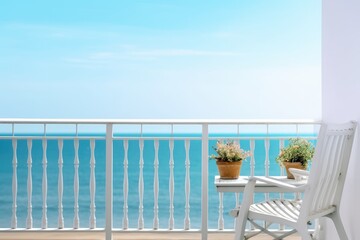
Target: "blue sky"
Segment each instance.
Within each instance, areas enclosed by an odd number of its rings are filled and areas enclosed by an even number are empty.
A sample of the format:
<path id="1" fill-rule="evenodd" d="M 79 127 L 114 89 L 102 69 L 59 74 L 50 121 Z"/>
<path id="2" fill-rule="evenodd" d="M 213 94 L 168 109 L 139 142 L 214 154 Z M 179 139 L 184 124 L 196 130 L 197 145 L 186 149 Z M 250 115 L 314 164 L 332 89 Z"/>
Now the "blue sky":
<path id="1" fill-rule="evenodd" d="M 81 118 L 320 118 L 321 112 L 321 0 L 292 1 L 288 0 L 214 1 L 166 0 L 82 1 L 13 0 L 0 2 L 0 76 L 1 102 L 0 117 Z"/>

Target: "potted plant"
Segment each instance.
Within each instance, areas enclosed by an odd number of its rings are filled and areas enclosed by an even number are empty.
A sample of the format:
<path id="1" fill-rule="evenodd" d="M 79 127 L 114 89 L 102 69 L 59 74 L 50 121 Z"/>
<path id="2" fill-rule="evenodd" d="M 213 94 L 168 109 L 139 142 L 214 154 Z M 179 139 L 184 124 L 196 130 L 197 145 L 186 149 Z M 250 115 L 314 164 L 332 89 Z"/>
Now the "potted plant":
<path id="1" fill-rule="evenodd" d="M 213 149 L 216 151 L 217 155 L 212 154 L 209 158 L 215 159 L 219 170 L 220 178 L 225 179 L 235 179 L 239 177 L 242 161 L 246 158 L 250 156 L 250 152 L 241 149 L 239 144 L 233 141 L 221 142 L 223 141 L 218 141 L 215 148 L 213 145 Z"/>
<path id="2" fill-rule="evenodd" d="M 294 168 L 306 170 L 309 162 L 313 157 L 315 148 L 310 142 L 305 139 L 301 138 L 291 138 L 288 146 L 281 149 L 280 153 L 276 159 L 276 160 L 281 166 L 286 168 L 287 178 L 294 179 L 294 176 L 289 172 L 288 168 Z"/>

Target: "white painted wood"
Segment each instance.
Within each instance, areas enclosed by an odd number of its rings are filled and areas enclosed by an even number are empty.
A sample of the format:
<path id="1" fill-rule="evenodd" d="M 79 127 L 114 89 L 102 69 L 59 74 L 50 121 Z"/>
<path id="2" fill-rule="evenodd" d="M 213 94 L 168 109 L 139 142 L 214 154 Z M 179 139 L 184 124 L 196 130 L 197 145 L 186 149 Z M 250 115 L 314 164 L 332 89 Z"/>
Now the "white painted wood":
<path id="1" fill-rule="evenodd" d="M 12 182 L 12 201 L 13 199 L 12 206 L 12 210 L 11 227 L 12 229 L 16 229 L 17 227 L 17 185 L 17 141 L 16 139 L 12 139 L 13 157 L 12 165 L 13 169 Z"/>
<path id="2" fill-rule="evenodd" d="M 105 182 L 106 188 L 105 213 L 106 214 L 105 231 L 105 240 L 112 240 L 113 218 L 113 126 L 111 123 L 107 123 L 106 126 L 106 184 Z"/>
<path id="3" fill-rule="evenodd" d="M 334 150 L 336 150 L 335 143 L 335 138 L 331 136 L 326 143 L 326 145 L 330 145 L 331 150 L 326 152 L 324 157 L 328 160 L 330 164 L 326 165 L 324 171 L 319 172 L 321 175 L 321 184 L 322 188 L 326 188 L 326 186 L 328 183 L 328 179 L 326 171 L 327 172 L 331 172 L 329 173 L 334 174 L 331 170 L 332 166 L 329 166 L 333 164 L 334 164 L 332 160 L 333 158 L 334 152 L 335 154 Z M 310 209 L 314 212 L 321 210 L 325 204 L 324 202 L 324 198 L 325 192 L 321 189 L 319 189 L 314 197 L 316 197 L 312 203 L 312 209 Z"/>
<path id="4" fill-rule="evenodd" d="M 236 192 L 235 195 L 235 206 L 237 207 L 241 206 L 238 204 L 240 204 L 239 201 L 239 197 L 240 193 L 238 192 Z M 238 137 L 240 133 L 239 129 L 240 127 L 238 124 L 237 127 L 237 133 Z M 238 139 L 234 141 L 237 142 L 239 145 L 241 149 L 240 140 L 241 139 Z M 234 230 L 236 226 L 236 219 L 234 219 Z M 240 178 L 241 176 L 241 171 L 240 173 Z"/>
<path id="5" fill-rule="evenodd" d="M 253 153 L 250 158 L 250 175 L 253 176 L 254 176 L 255 168 L 255 158 L 254 154 L 255 150 L 255 141 L 256 140 L 252 139 L 250 141 L 250 152 Z"/>
<path id="6" fill-rule="evenodd" d="M 146 121 L 137 120 L 125 121 L 100 120 L 102 121 L 94 121 L 93 123 L 97 124 L 101 124 L 105 123 L 111 125 L 111 130 L 112 128 L 112 123 L 136 123 L 136 122 L 144 124 L 145 123 L 159 123 L 163 124 L 165 122 L 161 120 L 160 121 L 156 120 Z M 40 120 L 25 120 L 25 122 L 28 121 L 32 123 L 52 124 L 53 123 L 64 123 L 69 124 L 76 123 L 74 124 L 88 123 L 92 122 L 92 120 L 82 121 L 81 119 L 80 121 L 74 120 L 64 120 L 66 121 L 57 120 L 53 121 L 53 120 L 48 121 Z M 206 124 L 216 123 L 217 124 L 223 122 L 222 120 L 216 121 L 211 121 L 205 120 L 197 121 L 189 120 L 191 121 L 184 120 L 186 121 L 179 121 L 165 120 L 168 121 L 172 124 L 176 123 L 191 124 L 197 123 Z M 205 203 L 202 199 L 202 210 L 203 210 L 208 207 L 207 199 L 207 195 L 203 193 L 205 192 L 203 187 L 202 192 L 203 196 L 205 196 L 206 201 Z M 46 207 L 46 194 L 43 193 L 43 215 L 47 216 L 44 210 Z M 202 237 L 205 235 L 204 232 L 203 226 L 205 226 L 204 223 L 208 221 L 203 217 L 202 226 L 201 224 L 202 230 Z M 234 123 L 238 123 L 242 124 L 245 122 L 241 121 L 224 121 L 225 124 Z M 62 194 L 63 193 L 59 194 L 59 200 L 62 210 Z M 59 137 L 55 136 L 46 136 L 46 139 L 56 139 Z M 107 225 L 106 228 L 107 236 L 109 236 L 109 232 L 111 232 L 110 228 Z M 25 136 L 18 136 L 20 137 L 16 137 L 16 139 L 26 139 L 29 137 Z M 108 212 L 108 206 L 106 216 L 107 214 L 107 220 L 109 215 L 111 218 L 111 224 L 112 222 L 112 212 L 110 215 Z M 43 166 L 43 180 L 46 173 L 46 168 L 44 171 L 44 164 Z M 206 212 L 202 211 L 202 216 L 207 216 L 209 214 Z M 42 139 L 43 137 L 44 136 L 37 137 L 39 136 L 34 136 L 36 137 L 31 139 Z M 61 183 L 62 181 L 62 170 L 59 169 L 59 177 L 61 171 Z M 21 120 L 16 120 L 17 123 L 24 122 L 24 120 L 19 119 Z M 79 137 L 79 139 L 90 139 L 87 137 Z M 206 155 L 206 159 L 208 157 L 208 153 L 205 155 L 203 151 L 203 159 Z M 71 137 L 62 137 L 62 139 L 71 139 Z M 43 189 L 48 189 L 44 187 L 47 183 L 45 184 L 43 181 Z M 154 188 L 154 199 L 156 194 L 155 187 Z M 182 137 L 182 140 L 186 141 L 186 137 Z M 172 139 L 181 139 L 181 138 L 175 137 Z M 202 185 L 208 185 L 203 181 Z M 255 140 L 256 138 L 251 139 L 253 140 L 254 144 L 255 144 Z M 279 122 L 275 124 L 281 124 L 284 122 Z M 99 139 L 102 137 L 95 137 L 95 139 Z M 154 215 L 157 210 L 155 210 L 155 205 L 154 208 Z M 187 212 L 187 208 L 185 205 L 185 212 Z M 207 168 L 207 163 L 201 163 L 204 164 Z M 59 185 L 58 188 L 59 192 L 62 192 L 62 190 L 60 191 Z M 142 139 L 152 139 L 150 138 L 146 138 L 146 137 Z M 186 226 L 185 221 L 184 219 L 184 226 Z M 260 123 L 256 120 L 256 124 Z M 185 177 L 185 185 L 187 177 Z M 106 201 L 108 201 L 108 197 L 106 197 Z M 41 227 L 42 226 L 46 226 L 42 223 Z M 202 168 L 202 172 L 204 170 L 203 166 Z M 110 204 L 111 208 L 112 210 L 112 204 Z M 170 187 L 169 186 L 169 192 L 172 192 L 170 191 Z M 2 122 L 2 119 L 0 119 L 0 122 Z M 107 160 L 107 166 L 109 165 Z M 155 181 L 155 175 L 154 177 L 154 183 Z M 111 192 L 112 190 L 112 184 L 111 186 Z M 185 190 L 185 196 L 186 194 L 186 188 Z M 111 137 L 111 142 L 112 140 L 112 135 Z M 112 163 L 112 158 L 111 160 L 111 165 Z M 154 170 L 155 168 L 155 163 L 154 165 Z M 202 180 L 204 180 L 203 175 Z M 197 137 L 198 140 L 200 138 L 198 137 Z M 191 139 L 195 139 L 196 138 L 191 138 Z M 108 177 L 108 174 L 105 175 Z M 9 120 L 5 120 L 3 121 L 7 121 Z M 207 138 L 208 140 L 208 136 L 206 136 Z M 75 182 L 74 180 L 74 184 L 75 186 Z M 107 189 L 107 193 L 108 195 L 108 191 Z M 15 204 L 16 206 L 16 202 L 15 200 Z M 250 121 L 245 121 L 248 122 Z M 107 151 L 108 153 L 108 148 Z M 254 166 L 255 168 L 255 163 Z M 63 184 L 62 187 L 63 189 Z M 189 195 L 190 197 L 190 192 Z M 143 198 L 145 197 L 144 195 Z M 190 206 L 189 209 L 190 211 Z M 255 149 L 255 145 L 254 146 Z"/>
<path id="7" fill-rule="evenodd" d="M 252 153 L 250 163 L 250 173 L 251 171 L 250 175 L 253 176 L 255 175 L 255 139 L 250 139 L 250 152 Z M 255 229 L 254 225 L 249 223 L 250 225 L 250 229 L 253 230 Z M 253 195 L 252 199 L 253 203 L 255 199 L 255 195 Z M 245 226 L 243 227 L 246 227 L 246 223 Z M 236 227 L 235 228 L 236 230 Z"/>
<path id="8" fill-rule="evenodd" d="M 139 143 L 140 154 L 139 167 L 139 181 L 138 185 L 139 197 L 139 210 L 138 225 L 138 229 L 140 230 L 144 228 L 143 206 L 143 202 L 144 196 L 143 197 L 144 191 L 144 186 L 143 171 L 144 161 L 143 156 L 144 140 L 140 138 Z"/>
<path id="9" fill-rule="evenodd" d="M 341 151 L 335 152 L 333 150 L 330 158 L 332 164 L 329 164 L 328 167 L 327 172 L 328 176 L 326 179 L 326 184 L 325 186 L 331 191 L 324 191 L 321 196 L 323 198 L 319 202 L 323 203 L 324 206 L 328 206 L 332 204 L 332 202 L 336 196 L 335 193 L 338 182 L 336 181 L 339 179 L 331 178 L 330 179 L 329 175 L 335 175 L 341 177 L 341 174 L 342 175 L 340 162 L 336 161 L 336 159 L 340 157 Z M 344 136 L 343 136 L 335 138 L 334 140 L 334 144 L 333 149 L 338 149 L 339 149 L 343 141 L 345 141 Z M 331 186 L 336 186 L 332 189 Z"/>
<path id="10" fill-rule="evenodd" d="M 249 180 L 249 177 L 245 176 L 241 176 L 237 179 L 231 180 L 226 180 L 222 179 L 218 176 L 215 176 L 214 184 L 218 192 L 234 192 L 237 200 L 235 206 L 240 206 L 239 195 L 240 193 L 244 192 L 245 187 Z M 283 196 L 283 192 L 293 192 L 293 190 L 289 190 L 281 188 L 271 183 L 266 183 L 257 181 L 255 185 L 254 192 L 259 193 L 278 193 L 280 192 Z M 303 179 L 299 181 L 296 181 L 292 179 L 289 179 L 285 176 L 271 176 L 270 179 L 276 180 L 276 182 L 281 182 L 287 184 L 291 184 L 295 186 L 301 186 L 307 183 L 307 179 Z M 255 228 L 249 221 L 246 225 L 246 230 L 254 230 Z M 236 218 L 234 223 L 236 227 Z"/>
<path id="11" fill-rule="evenodd" d="M 239 204 L 239 197 L 240 193 L 236 192 L 235 195 L 235 206 L 237 207 L 241 206 Z M 239 138 L 240 134 L 239 128 L 240 128 L 239 124 L 238 123 L 237 128 L 237 135 Z M 241 148 L 240 139 L 238 139 L 234 141 L 239 145 L 240 149 Z M 236 226 L 236 219 L 234 219 L 234 230 Z M 241 173 L 240 171 L 240 175 L 241 177 Z"/>
<path id="12" fill-rule="evenodd" d="M 185 156 L 186 154 L 185 161 L 185 167 L 186 171 L 185 178 L 185 213 L 184 226 L 184 230 L 189 230 L 190 228 L 190 156 L 189 152 L 190 146 L 190 141 L 191 140 L 187 139 L 185 141 Z"/>
<path id="13" fill-rule="evenodd" d="M 279 153 L 283 147 L 284 149 L 284 139 L 280 139 L 279 142 Z M 280 168 L 281 176 L 284 176 L 285 174 L 285 168 L 280 165 L 279 164 Z M 284 230 L 285 229 L 285 225 L 284 224 L 280 224 L 279 227 L 280 230 Z M 280 199 L 284 199 L 284 194 L 282 193 L 280 193 Z"/>
<path id="14" fill-rule="evenodd" d="M 169 221 L 169 230 L 173 230 L 174 228 L 174 159 L 173 155 L 174 147 L 174 140 L 172 139 L 170 139 L 169 144 L 170 155 L 169 164 L 170 177 L 169 178 L 169 201 L 170 199 L 169 208 L 169 214 L 170 212 Z"/>
<path id="15" fill-rule="evenodd" d="M 208 160 L 209 162 L 208 157 L 209 152 L 208 149 L 209 143 L 209 139 L 208 124 L 204 123 L 203 125 L 202 123 L 202 165 L 201 163 L 202 169 L 202 177 L 201 184 L 202 188 L 201 203 L 202 221 L 201 226 L 201 240 L 207 240 L 208 238 Z"/>
<path id="16" fill-rule="evenodd" d="M 78 154 L 79 150 L 79 139 L 75 137 L 74 142 L 75 157 L 74 160 L 74 216 L 73 227 L 74 229 L 78 229 L 80 227 L 79 216 L 79 205 L 78 201 L 79 197 L 79 158 Z"/>
<path id="17" fill-rule="evenodd" d="M 46 138 L 43 138 L 42 143 L 43 156 L 42 159 L 43 170 L 42 183 L 42 214 L 41 227 L 42 229 L 46 229 L 48 227 L 47 210 L 47 192 L 48 188 L 47 179 L 47 154 L 46 156 L 47 148 L 47 142 Z"/>
<path id="18" fill-rule="evenodd" d="M 59 157 L 58 162 L 58 186 L 58 228 L 63 230 L 64 226 L 63 207 L 63 201 L 62 203 L 63 195 L 63 139 L 59 139 L 58 142 Z"/>
<path id="19" fill-rule="evenodd" d="M 265 176 L 268 177 L 269 177 L 270 165 L 269 155 L 270 145 L 270 141 L 268 137 L 264 140 L 265 155 L 265 159 L 264 163 L 265 167 Z M 264 193 L 265 195 L 265 201 L 268 201 L 269 199 L 269 193 Z M 264 222 L 264 227 L 266 228 L 268 227 L 268 223 L 266 222 Z M 267 125 L 267 137 L 268 135 L 268 129 L 269 125 Z"/>
<path id="20" fill-rule="evenodd" d="M 340 201 L 342 190 L 343 185 L 347 170 L 347 163 L 337 161 L 337 160 L 345 157 L 351 154 L 348 152 L 349 148 L 347 144 L 349 136 L 345 135 L 341 135 L 338 133 L 329 136 L 323 147 L 325 152 L 323 158 L 327 160 L 326 165 L 322 167 L 322 171 L 318 170 L 320 180 L 321 188 L 314 190 L 314 198 L 317 202 L 313 201 L 310 208 L 310 212 L 313 214 L 320 211 L 324 209 L 330 205 L 338 205 Z M 311 174 L 309 178 L 310 181 Z"/>
<path id="21" fill-rule="evenodd" d="M 155 156 L 154 161 L 154 210 L 153 229 L 155 230 L 159 229 L 159 219 L 158 215 L 159 209 L 158 203 L 159 191 L 159 171 L 158 173 L 159 167 L 159 140 L 155 138 L 154 143 Z"/>
<path id="22" fill-rule="evenodd" d="M 123 168 L 124 168 L 123 185 L 123 195 L 124 199 L 123 208 L 123 228 L 124 230 L 128 229 L 129 220 L 128 219 L 128 140 L 126 139 L 123 140 L 124 157 Z"/>
<path id="23" fill-rule="evenodd" d="M 237 192 L 235 194 L 235 204 L 236 208 L 240 207 L 239 196 L 240 198 L 240 194 L 241 193 Z M 236 226 L 236 219 L 234 219 L 234 230 Z"/>
<path id="24" fill-rule="evenodd" d="M 224 225 L 223 210 L 224 209 L 223 202 L 223 192 L 219 192 L 218 195 L 219 195 L 219 199 L 218 216 L 218 230 L 222 230 L 224 229 Z"/>
<path id="25" fill-rule="evenodd" d="M 31 154 L 32 150 L 32 141 L 33 140 L 29 139 L 27 141 L 28 152 L 27 165 L 28 169 L 27 188 L 27 192 L 28 204 L 27 208 L 28 208 L 26 223 L 26 227 L 27 229 L 31 229 L 33 227 L 32 208 L 32 158 Z"/>
<path id="26" fill-rule="evenodd" d="M 347 123 L 349 124 L 331 125 L 323 125 L 320 132 L 315 153 L 311 171 L 307 183 L 299 187 L 293 185 L 287 184 L 265 177 L 253 177 L 249 179 L 249 183 L 245 186 L 244 200 L 238 215 L 236 228 L 235 239 L 244 239 L 245 225 L 247 220 L 256 221 L 260 220 L 287 225 L 293 228 L 298 232 L 302 239 L 308 240 L 312 239 L 307 228 L 307 222 L 322 217 L 327 217 L 333 220 L 340 238 L 344 240 L 348 239 L 340 217 L 339 210 L 345 178 L 347 171 L 356 127 L 357 123 Z M 300 192 L 304 191 L 304 197 L 302 201 L 279 200 L 273 201 L 268 201 L 258 204 L 252 204 L 253 195 L 257 181 L 275 185 L 296 192 Z M 281 239 L 282 235 L 277 237 Z"/>
<path id="27" fill-rule="evenodd" d="M 95 168 L 95 139 L 91 139 L 90 142 L 90 150 L 91 154 L 90 159 L 90 209 L 89 228 L 91 229 L 95 229 L 96 227 L 96 218 L 95 211 L 96 213 L 95 198 L 96 187 Z"/>
<path id="28" fill-rule="evenodd" d="M 269 138 L 266 138 L 264 142 L 265 152 L 265 159 L 264 163 L 265 167 L 265 176 L 268 177 L 269 175 L 270 165 L 269 154 L 270 146 L 270 142 Z"/>
<path id="29" fill-rule="evenodd" d="M 281 150 L 283 147 L 284 149 L 284 139 L 282 138 L 280 139 L 279 140 L 279 155 Z M 284 176 L 285 174 L 285 168 L 280 165 L 279 164 L 281 176 Z"/>
<path id="30" fill-rule="evenodd" d="M 300 181 L 296 181 L 293 179 L 289 179 L 285 176 L 273 176 L 265 179 L 269 180 L 274 180 L 274 183 L 270 184 L 269 182 L 265 182 L 257 181 L 255 186 L 257 187 L 253 190 L 257 193 L 277 193 L 281 192 L 285 193 L 293 192 L 292 188 L 289 190 L 283 188 L 279 189 L 278 185 L 274 184 L 280 182 L 288 186 L 289 185 L 298 187 L 302 186 L 307 183 L 307 179 L 301 179 Z M 221 179 L 220 176 L 215 176 L 214 184 L 218 192 L 226 192 L 239 193 L 244 192 L 246 185 L 251 177 L 241 176 L 237 179 Z M 254 176 L 260 178 L 264 176 Z"/>

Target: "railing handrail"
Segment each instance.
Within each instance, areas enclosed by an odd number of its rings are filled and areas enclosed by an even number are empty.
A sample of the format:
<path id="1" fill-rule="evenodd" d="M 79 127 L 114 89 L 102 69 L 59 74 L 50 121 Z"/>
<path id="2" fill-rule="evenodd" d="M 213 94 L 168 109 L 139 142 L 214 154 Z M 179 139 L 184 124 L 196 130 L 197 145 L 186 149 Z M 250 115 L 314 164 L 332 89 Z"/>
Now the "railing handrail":
<path id="1" fill-rule="evenodd" d="M 322 122 L 320 120 L 312 119 L 89 119 L 59 119 L 53 118 L 49 119 L 41 118 L 0 118 L 0 124 L 256 124 L 254 125 L 261 124 L 303 124 L 301 125 L 310 124 L 319 124 Z"/>

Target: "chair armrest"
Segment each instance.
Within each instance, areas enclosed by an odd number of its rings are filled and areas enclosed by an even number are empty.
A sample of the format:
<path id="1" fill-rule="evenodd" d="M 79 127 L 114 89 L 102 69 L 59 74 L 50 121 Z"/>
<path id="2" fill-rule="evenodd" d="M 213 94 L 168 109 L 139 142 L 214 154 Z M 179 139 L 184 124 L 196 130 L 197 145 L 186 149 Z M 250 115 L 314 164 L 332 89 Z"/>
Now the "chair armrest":
<path id="1" fill-rule="evenodd" d="M 289 168 L 289 171 L 294 175 L 295 179 L 296 180 L 298 181 L 305 177 L 308 177 L 309 175 L 309 171 L 293 168 Z"/>
<path id="2" fill-rule="evenodd" d="M 286 183 L 280 181 L 265 177 L 250 177 L 249 180 L 249 182 L 256 182 L 257 180 L 263 182 L 274 185 L 274 186 L 288 190 L 292 192 L 303 192 L 309 186 L 306 184 L 299 186 L 297 186 Z"/>

